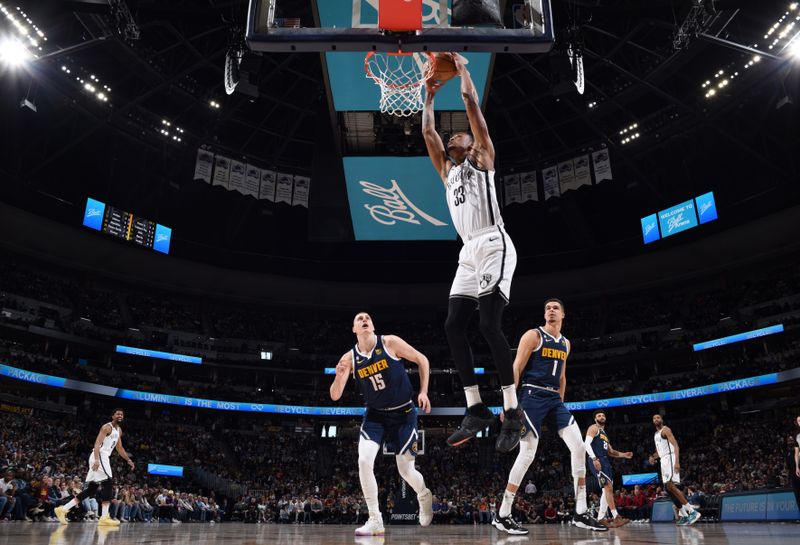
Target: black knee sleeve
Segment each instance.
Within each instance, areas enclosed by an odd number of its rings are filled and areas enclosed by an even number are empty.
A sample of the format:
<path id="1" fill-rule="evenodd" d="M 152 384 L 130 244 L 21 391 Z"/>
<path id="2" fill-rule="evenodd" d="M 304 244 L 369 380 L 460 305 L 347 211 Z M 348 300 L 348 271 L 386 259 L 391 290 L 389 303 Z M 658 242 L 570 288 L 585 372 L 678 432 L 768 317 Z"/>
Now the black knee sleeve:
<path id="1" fill-rule="evenodd" d="M 87 488 L 78 494 L 76 498 L 80 503 L 85 499 L 90 497 L 94 497 L 99 487 L 99 483 L 92 481 L 88 483 Z"/>
<path id="2" fill-rule="evenodd" d="M 101 497 L 103 501 L 109 501 L 113 499 L 113 490 L 114 484 L 113 479 L 108 479 L 102 482 L 101 493 Z"/>
<path id="3" fill-rule="evenodd" d="M 505 336 L 502 331 L 502 314 L 507 303 L 498 290 L 480 298 L 479 308 L 480 324 L 480 330 L 488 344 L 500 378 L 500 384 L 504 386 L 514 384 L 513 366 L 510 347 Z"/>
<path id="4" fill-rule="evenodd" d="M 453 359 L 464 387 L 476 385 L 477 381 L 474 371 L 473 355 L 467 337 L 467 327 L 478 303 L 471 299 L 459 297 L 449 298 L 448 313 L 445 323 L 445 332 Z"/>

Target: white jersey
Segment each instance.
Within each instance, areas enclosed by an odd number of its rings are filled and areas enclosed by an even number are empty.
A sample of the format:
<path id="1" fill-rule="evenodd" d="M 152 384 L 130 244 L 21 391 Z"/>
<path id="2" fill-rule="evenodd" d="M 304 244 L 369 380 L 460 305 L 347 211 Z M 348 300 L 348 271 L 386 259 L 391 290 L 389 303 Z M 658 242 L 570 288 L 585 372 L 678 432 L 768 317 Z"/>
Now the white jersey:
<path id="1" fill-rule="evenodd" d="M 494 171 L 480 169 L 467 158 L 460 165 L 453 165 L 448 174 L 446 185 L 448 207 L 456 230 L 464 242 L 469 236 L 478 231 L 497 225 L 503 224 L 497 197 L 494 178 Z"/>
<path id="2" fill-rule="evenodd" d="M 109 422 L 108 425 L 110 425 L 112 429 L 111 433 L 107 435 L 104 439 L 102 444 L 100 448 L 100 452 L 101 456 L 110 456 L 119 440 L 120 434 L 120 429 Z"/>
<path id="3" fill-rule="evenodd" d="M 654 438 L 656 449 L 659 457 L 663 460 L 667 458 L 673 459 L 674 453 L 671 443 L 665 438 L 661 434 L 661 430 L 656 431 Z"/>

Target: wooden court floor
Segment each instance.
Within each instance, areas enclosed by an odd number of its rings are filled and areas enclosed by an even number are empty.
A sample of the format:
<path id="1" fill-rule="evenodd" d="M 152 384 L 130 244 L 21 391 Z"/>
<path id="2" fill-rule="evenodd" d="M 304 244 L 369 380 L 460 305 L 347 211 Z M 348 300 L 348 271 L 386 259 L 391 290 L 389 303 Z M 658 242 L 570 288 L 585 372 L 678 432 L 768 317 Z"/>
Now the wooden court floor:
<path id="1" fill-rule="evenodd" d="M 354 526 L 334 526 L 256 525 L 233 523 L 212 525 L 204 524 L 126 524 L 109 530 L 90 523 L 74 523 L 64 527 L 54 523 L 34 523 L 14 522 L 0 525 L 0 545 L 209 545 L 213 544 L 226 545 L 340 545 L 347 544 L 370 545 L 478 545 L 568 544 L 583 545 L 668 544 L 673 545 L 800 545 L 800 524 L 785 523 L 759 524 L 714 523 L 683 527 L 666 524 L 631 525 L 603 533 L 595 533 L 570 526 L 554 525 L 531 525 L 529 536 L 507 536 L 488 526 L 432 526 L 424 529 L 412 526 L 387 526 L 385 537 L 354 537 Z"/>

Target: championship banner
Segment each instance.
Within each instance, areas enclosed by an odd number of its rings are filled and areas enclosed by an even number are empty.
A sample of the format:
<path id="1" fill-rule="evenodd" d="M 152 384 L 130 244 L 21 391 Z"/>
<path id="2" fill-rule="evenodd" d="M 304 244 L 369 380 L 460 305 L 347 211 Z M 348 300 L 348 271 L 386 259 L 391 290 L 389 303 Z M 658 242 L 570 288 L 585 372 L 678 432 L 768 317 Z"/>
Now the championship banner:
<path id="1" fill-rule="evenodd" d="M 520 174 L 512 174 L 504 177 L 503 181 L 504 183 L 505 206 L 514 203 L 521 203 L 520 182 Z"/>
<path id="2" fill-rule="evenodd" d="M 275 200 L 276 203 L 285 203 L 291 205 L 293 184 L 293 175 L 285 173 L 277 173 L 277 180 Z"/>
<path id="3" fill-rule="evenodd" d="M 560 185 L 560 190 L 562 195 L 567 191 L 576 189 L 573 160 L 570 160 L 562 162 L 558 164 L 558 173 Z"/>
<path id="4" fill-rule="evenodd" d="M 591 172 L 589 164 L 589 155 L 584 155 L 573 159 L 575 183 L 576 188 L 586 185 L 591 185 Z"/>
<path id="5" fill-rule="evenodd" d="M 310 178 L 308 177 L 296 175 L 294 178 L 294 192 L 292 200 L 292 206 L 300 206 L 308 208 L 309 204 Z"/>
<path id="6" fill-rule="evenodd" d="M 244 194 L 245 180 L 245 164 L 239 161 L 231 160 L 231 169 L 228 190 L 237 191 Z"/>
<path id="7" fill-rule="evenodd" d="M 230 173 L 230 159 L 223 156 L 217 155 L 215 161 L 215 166 L 213 180 L 213 185 L 219 185 L 228 188 Z"/>
<path id="8" fill-rule="evenodd" d="M 592 157 L 595 175 L 595 183 L 599 183 L 604 180 L 612 180 L 613 178 L 610 163 L 610 159 L 608 149 L 605 148 L 592 153 Z"/>
<path id="9" fill-rule="evenodd" d="M 558 168 L 554 166 L 543 169 L 543 183 L 544 199 L 547 200 L 553 197 L 559 197 L 560 193 L 558 173 Z"/>
<path id="10" fill-rule="evenodd" d="M 536 170 L 535 171 L 527 172 L 520 173 L 521 198 L 521 202 L 534 201 L 538 201 L 537 176 Z"/>
<path id="11" fill-rule="evenodd" d="M 214 153 L 199 147 L 197 155 L 193 179 L 203 181 L 210 184 L 213 171 Z"/>
<path id="12" fill-rule="evenodd" d="M 258 198 L 259 196 L 260 179 L 261 171 L 258 167 L 248 164 L 246 167 L 246 173 L 244 183 L 244 194 Z"/>
<path id="13" fill-rule="evenodd" d="M 263 169 L 261 172 L 261 180 L 259 194 L 259 199 L 266 200 L 273 202 L 275 201 L 276 177 L 276 173 L 275 171 Z"/>

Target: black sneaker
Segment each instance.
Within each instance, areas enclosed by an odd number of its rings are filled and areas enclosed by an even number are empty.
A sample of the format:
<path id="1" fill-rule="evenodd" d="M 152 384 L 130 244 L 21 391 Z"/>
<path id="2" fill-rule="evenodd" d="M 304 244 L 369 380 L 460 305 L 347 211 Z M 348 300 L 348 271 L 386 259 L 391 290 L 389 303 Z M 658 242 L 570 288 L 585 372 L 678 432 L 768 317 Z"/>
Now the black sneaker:
<path id="1" fill-rule="evenodd" d="M 468 408 L 459 428 L 447 439 L 448 445 L 455 447 L 459 446 L 466 442 L 478 433 L 494 423 L 495 417 L 491 411 L 483 403 L 479 403 Z"/>
<path id="2" fill-rule="evenodd" d="M 501 518 L 497 515 L 495 515 L 492 522 L 492 525 L 499 530 L 514 535 L 526 535 L 530 532 L 522 526 L 510 516 L 509 517 Z"/>
<path id="3" fill-rule="evenodd" d="M 609 528 L 590 516 L 588 513 L 580 514 L 574 513 L 573 520 L 574 525 L 580 528 L 603 532 L 608 531 Z"/>
<path id="4" fill-rule="evenodd" d="M 502 426 L 496 442 L 496 451 L 502 453 L 508 453 L 518 446 L 520 439 L 520 434 L 523 427 L 523 415 L 520 408 L 510 409 L 505 411 Z"/>

